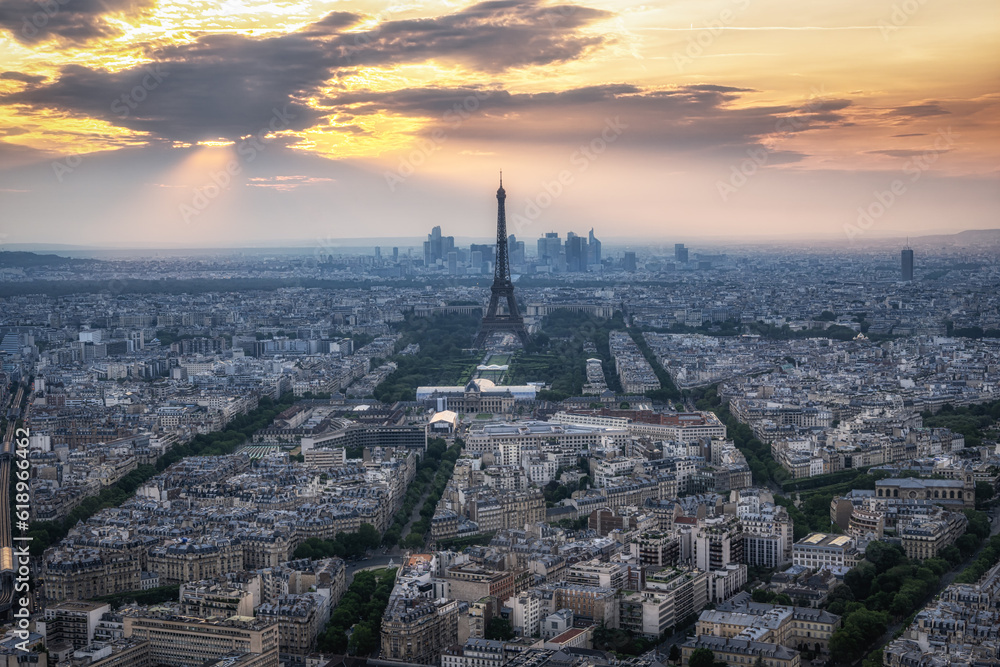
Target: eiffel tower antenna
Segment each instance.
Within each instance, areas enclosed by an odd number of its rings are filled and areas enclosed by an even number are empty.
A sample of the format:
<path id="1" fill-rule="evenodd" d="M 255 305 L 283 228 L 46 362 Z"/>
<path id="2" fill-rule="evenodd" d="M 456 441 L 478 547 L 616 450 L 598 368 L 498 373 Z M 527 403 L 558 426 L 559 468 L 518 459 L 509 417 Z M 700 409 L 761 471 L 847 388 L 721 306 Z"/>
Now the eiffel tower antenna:
<path id="1" fill-rule="evenodd" d="M 494 278 L 489 305 L 474 343 L 474 347 L 482 348 L 493 333 L 500 332 L 507 332 L 515 334 L 523 345 L 527 345 L 528 335 L 522 318 L 519 312 L 510 275 L 508 252 L 508 241 L 506 231 L 505 202 L 506 194 L 502 184 L 502 169 L 500 175 L 500 185 L 496 195 L 498 203 L 496 257 Z M 506 313 L 500 313 L 502 301 L 506 303 Z"/>

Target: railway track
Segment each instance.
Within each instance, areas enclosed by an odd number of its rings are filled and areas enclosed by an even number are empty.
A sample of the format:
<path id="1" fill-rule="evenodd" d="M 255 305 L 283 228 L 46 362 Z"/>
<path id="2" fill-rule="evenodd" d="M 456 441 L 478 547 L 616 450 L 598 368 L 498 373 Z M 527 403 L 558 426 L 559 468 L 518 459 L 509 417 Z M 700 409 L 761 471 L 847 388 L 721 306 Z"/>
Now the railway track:
<path id="1" fill-rule="evenodd" d="M 22 415 L 21 405 L 23 401 L 25 386 L 19 383 L 17 392 L 10 404 L 5 406 L 7 425 L 0 450 L 0 524 L 0 614 L 9 613 L 13 603 L 16 566 L 14 555 L 10 500 L 11 471 L 15 458 L 15 436 L 18 430 L 17 421 Z"/>

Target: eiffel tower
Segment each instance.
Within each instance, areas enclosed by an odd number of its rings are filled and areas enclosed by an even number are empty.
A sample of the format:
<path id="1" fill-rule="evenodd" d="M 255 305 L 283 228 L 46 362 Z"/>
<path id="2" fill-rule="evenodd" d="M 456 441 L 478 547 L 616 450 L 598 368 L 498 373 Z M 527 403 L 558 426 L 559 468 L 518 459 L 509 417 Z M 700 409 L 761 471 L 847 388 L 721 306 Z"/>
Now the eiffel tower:
<path id="1" fill-rule="evenodd" d="M 496 256 L 494 280 L 491 290 L 491 296 L 487 312 L 484 317 L 474 343 L 474 348 L 482 348 L 493 333 L 500 332 L 508 332 L 516 334 L 523 346 L 527 344 L 528 334 L 516 302 L 513 284 L 511 280 L 508 256 L 508 243 L 506 231 L 505 200 L 506 194 L 502 186 L 502 170 L 500 176 L 500 186 L 497 192 L 498 207 Z M 506 300 L 506 312 L 502 312 L 501 302 Z"/>

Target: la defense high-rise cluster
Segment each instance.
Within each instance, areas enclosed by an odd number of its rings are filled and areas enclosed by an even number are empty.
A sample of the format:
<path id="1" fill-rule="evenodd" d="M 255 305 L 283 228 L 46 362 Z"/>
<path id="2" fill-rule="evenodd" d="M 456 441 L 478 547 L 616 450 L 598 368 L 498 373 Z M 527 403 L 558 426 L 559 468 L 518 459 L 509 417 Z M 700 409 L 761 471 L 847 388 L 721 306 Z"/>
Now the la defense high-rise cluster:
<path id="1" fill-rule="evenodd" d="M 481 348 L 493 334 L 503 332 L 512 333 L 518 337 L 522 345 L 527 345 L 528 335 L 523 319 L 518 310 L 509 264 L 508 238 L 506 232 L 506 222 L 505 205 L 506 193 L 503 187 L 501 171 L 499 187 L 497 191 L 497 216 L 496 257 L 490 301 L 474 343 L 474 347 Z"/>

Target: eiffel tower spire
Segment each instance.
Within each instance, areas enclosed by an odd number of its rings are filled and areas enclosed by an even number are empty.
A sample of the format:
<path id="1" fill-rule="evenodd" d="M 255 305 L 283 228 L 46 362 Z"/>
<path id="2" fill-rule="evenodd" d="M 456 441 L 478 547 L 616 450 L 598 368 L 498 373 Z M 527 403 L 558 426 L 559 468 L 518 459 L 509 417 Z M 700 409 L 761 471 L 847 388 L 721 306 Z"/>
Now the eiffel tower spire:
<path id="1" fill-rule="evenodd" d="M 500 183 L 496 196 L 498 201 L 496 257 L 494 279 L 491 289 L 491 296 L 487 312 L 484 316 L 473 346 L 481 349 L 493 333 L 498 332 L 515 333 L 523 345 L 527 344 L 527 331 L 519 312 L 510 275 L 506 227 L 505 204 L 506 194 L 502 184 L 502 169 L 500 175 Z M 502 312 L 501 303 L 506 303 L 506 312 Z"/>

